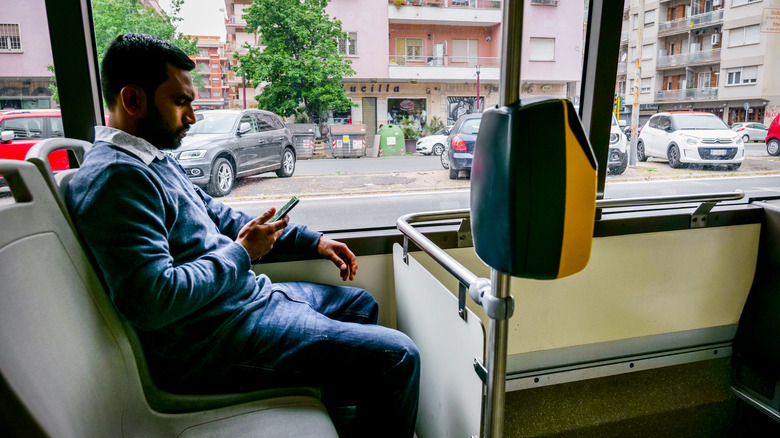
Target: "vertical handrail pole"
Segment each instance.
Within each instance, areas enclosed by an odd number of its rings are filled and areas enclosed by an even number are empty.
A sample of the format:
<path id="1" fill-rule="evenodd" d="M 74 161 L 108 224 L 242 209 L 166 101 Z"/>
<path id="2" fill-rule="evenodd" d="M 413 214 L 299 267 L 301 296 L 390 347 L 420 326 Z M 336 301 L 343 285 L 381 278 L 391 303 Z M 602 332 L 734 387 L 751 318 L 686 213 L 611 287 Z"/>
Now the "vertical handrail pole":
<path id="1" fill-rule="evenodd" d="M 519 101 L 521 78 L 520 80 L 523 16 L 523 7 L 524 1 L 520 0 L 504 0 L 504 5 L 502 31 L 503 46 L 502 47 L 501 70 L 501 77 L 499 91 L 499 106 L 508 106 Z"/>
<path id="2" fill-rule="evenodd" d="M 508 320 L 504 318 L 497 319 L 489 318 L 487 360 L 486 367 L 488 371 L 487 378 L 487 386 L 484 435 L 487 438 L 499 438 L 503 436 L 505 397 L 508 328 Z M 510 276 L 491 268 L 491 292 L 496 298 L 504 299 L 510 296 Z"/>

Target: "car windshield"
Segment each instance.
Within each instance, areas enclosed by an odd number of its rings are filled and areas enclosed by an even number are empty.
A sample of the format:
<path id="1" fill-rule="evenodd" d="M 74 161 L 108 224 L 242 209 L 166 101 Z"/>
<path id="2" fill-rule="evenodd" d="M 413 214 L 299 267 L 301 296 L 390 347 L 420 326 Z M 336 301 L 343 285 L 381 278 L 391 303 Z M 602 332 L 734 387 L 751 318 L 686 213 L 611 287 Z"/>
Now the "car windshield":
<path id="1" fill-rule="evenodd" d="M 446 135 L 449 133 L 449 129 L 446 127 L 437 131 L 433 134 L 431 135 Z"/>
<path id="2" fill-rule="evenodd" d="M 723 130 L 730 129 L 721 119 L 716 116 L 709 114 L 688 114 L 684 115 L 679 115 L 673 116 L 678 129 L 685 130 Z"/>
<path id="3" fill-rule="evenodd" d="M 238 114 L 228 113 L 205 112 L 197 114 L 203 118 L 198 117 L 198 121 L 189 128 L 188 135 L 199 134 L 223 134 L 230 133 L 234 125 Z"/>

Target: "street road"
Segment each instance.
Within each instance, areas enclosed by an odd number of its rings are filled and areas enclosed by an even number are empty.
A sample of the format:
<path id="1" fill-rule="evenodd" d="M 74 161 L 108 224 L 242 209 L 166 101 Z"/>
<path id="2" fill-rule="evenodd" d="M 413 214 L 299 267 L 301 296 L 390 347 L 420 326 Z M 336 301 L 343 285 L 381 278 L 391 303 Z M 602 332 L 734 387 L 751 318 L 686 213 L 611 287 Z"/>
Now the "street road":
<path id="1" fill-rule="evenodd" d="M 292 222 L 306 224 L 315 229 L 326 231 L 350 229 L 384 227 L 394 227 L 398 217 L 404 214 L 415 212 L 470 208 L 469 190 L 454 190 L 433 192 L 304 198 L 290 215 Z M 743 190 L 748 196 L 765 195 L 780 196 L 780 176 L 764 176 L 716 178 L 702 178 L 686 180 L 647 181 L 606 183 L 605 198 L 624 198 L 700 194 Z M 280 207 L 285 201 L 277 200 L 234 202 L 228 204 L 257 216 L 271 207 Z"/>

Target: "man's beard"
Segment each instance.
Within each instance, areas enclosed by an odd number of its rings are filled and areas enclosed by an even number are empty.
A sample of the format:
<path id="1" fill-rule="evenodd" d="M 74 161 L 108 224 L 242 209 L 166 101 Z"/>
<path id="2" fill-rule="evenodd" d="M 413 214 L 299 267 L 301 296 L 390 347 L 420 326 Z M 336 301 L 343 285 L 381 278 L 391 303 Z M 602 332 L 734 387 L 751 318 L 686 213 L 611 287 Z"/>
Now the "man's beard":
<path id="1" fill-rule="evenodd" d="M 181 134 L 187 130 L 190 126 L 186 125 L 175 131 L 163 121 L 160 113 L 154 104 L 148 107 L 147 113 L 145 118 L 139 122 L 138 129 L 138 137 L 143 138 L 154 146 L 161 150 L 176 149 L 181 143 Z"/>

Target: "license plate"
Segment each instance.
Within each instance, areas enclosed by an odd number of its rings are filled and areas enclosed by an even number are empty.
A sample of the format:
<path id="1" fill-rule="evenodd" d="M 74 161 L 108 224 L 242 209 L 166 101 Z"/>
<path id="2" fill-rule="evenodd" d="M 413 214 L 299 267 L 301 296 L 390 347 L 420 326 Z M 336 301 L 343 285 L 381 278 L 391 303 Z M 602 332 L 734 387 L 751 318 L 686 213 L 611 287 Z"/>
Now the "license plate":
<path id="1" fill-rule="evenodd" d="M 712 149 L 710 153 L 714 156 L 723 156 L 727 155 L 727 150 L 723 149 Z"/>

